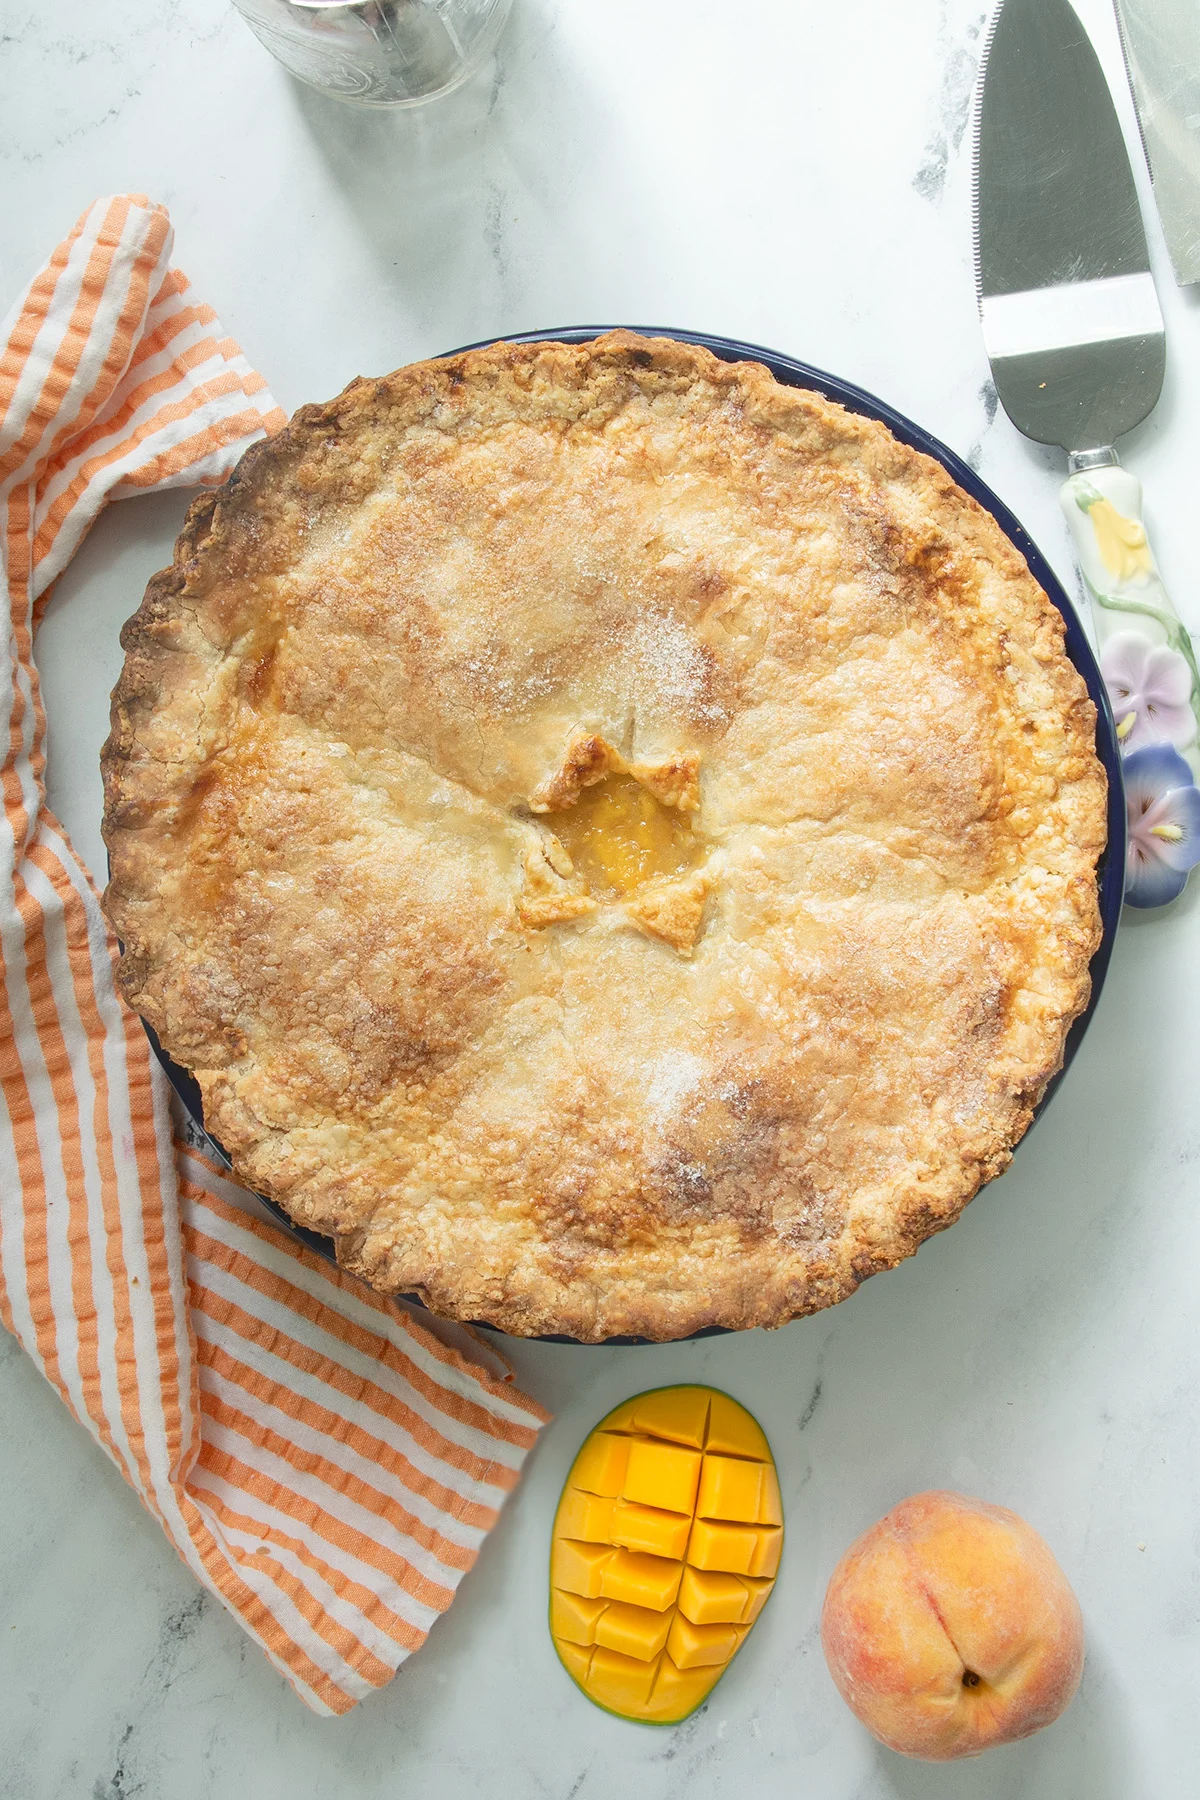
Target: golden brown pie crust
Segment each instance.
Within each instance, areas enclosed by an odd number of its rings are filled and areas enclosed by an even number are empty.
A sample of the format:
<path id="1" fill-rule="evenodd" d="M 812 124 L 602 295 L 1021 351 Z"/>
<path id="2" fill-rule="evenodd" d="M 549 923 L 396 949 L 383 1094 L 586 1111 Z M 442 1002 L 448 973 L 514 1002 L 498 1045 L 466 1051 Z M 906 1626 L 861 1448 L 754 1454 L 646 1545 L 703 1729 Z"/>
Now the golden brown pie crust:
<path id="1" fill-rule="evenodd" d="M 336 1240 L 342 1264 L 385 1292 L 417 1291 L 437 1311 L 527 1334 L 680 1336 L 706 1326 L 771 1326 L 838 1301 L 942 1228 L 1009 1162 L 1089 994 L 1088 963 L 1101 938 L 1094 870 L 1105 841 L 1105 776 L 1094 751 L 1094 709 L 1063 647 L 1063 622 L 994 521 L 935 464 L 868 419 L 694 347 L 620 332 L 586 345 L 498 345 L 360 381 L 247 453 L 229 483 L 192 505 L 175 555 L 129 623 L 104 762 L 110 921 L 124 942 L 121 989 L 202 1087 L 206 1121 L 245 1181 Z M 618 766 L 690 818 L 696 867 L 617 902 L 592 896 L 553 833 L 554 812 Z"/>

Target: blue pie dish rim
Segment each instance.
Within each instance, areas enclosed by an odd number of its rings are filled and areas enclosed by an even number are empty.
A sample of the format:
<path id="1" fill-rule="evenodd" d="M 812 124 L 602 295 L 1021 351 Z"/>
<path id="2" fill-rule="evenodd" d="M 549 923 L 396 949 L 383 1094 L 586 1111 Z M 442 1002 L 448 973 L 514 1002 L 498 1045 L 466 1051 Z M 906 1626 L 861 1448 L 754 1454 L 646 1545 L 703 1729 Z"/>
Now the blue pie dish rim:
<path id="1" fill-rule="evenodd" d="M 455 355 L 500 343 L 585 342 L 620 328 L 648 337 L 668 338 L 707 349 L 724 362 L 753 361 L 764 365 L 781 384 L 814 390 L 851 411 L 884 423 L 900 441 L 938 461 L 961 488 L 989 512 L 1026 561 L 1032 574 L 1065 620 L 1067 654 L 1083 676 L 1097 712 L 1096 749 L 1108 777 L 1108 843 L 1097 867 L 1102 938 L 1090 966 L 1092 986 L 1088 1005 L 1068 1033 L 1061 1068 L 1050 1081 L 1034 1115 L 1035 1125 L 1062 1083 L 1096 1009 L 1108 969 L 1121 912 L 1125 881 L 1126 819 L 1120 753 L 1112 711 L 1096 657 L 1072 603 L 1044 555 L 1009 508 L 962 458 L 904 415 L 868 391 L 799 360 L 750 342 L 674 327 L 585 325 L 538 330 L 483 340 L 444 354 Z M 167 1054 L 153 1029 L 143 1020 L 149 1043 L 214 1163 L 233 1176 L 232 1159 L 204 1127 L 201 1093 L 194 1077 Z M 257 1197 L 287 1233 L 337 1267 L 334 1240 L 294 1223 L 280 1204 L 259 1193 Z M 589 1346 L 568 1335 L 545 1334 L 532 1341 L 579 1345 L 586 1348 L 648 1345 L 730 1334 L 728 1328 L 713 1325 L 683 1339 L 661 1340 L 616 1335 Z M 499 1336 L 509 1335 L 481 1320 L 474 1325 Z M 417 1294 L 396 1296 L 425 1310 Z"/>

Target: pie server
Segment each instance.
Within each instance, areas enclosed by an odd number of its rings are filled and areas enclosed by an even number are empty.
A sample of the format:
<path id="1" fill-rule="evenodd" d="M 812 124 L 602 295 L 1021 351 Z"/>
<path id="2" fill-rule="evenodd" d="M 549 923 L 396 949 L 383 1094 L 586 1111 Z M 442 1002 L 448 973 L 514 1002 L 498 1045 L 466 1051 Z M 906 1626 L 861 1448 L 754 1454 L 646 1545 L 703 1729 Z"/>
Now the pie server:
<path id="1" fill-rule="evenodd" d="M 1152 743 L 1159 777 L 1200 811 L 1193 783 L 1200 770 L 1196 745 L 1200 684 L 1192 643 L 1165 591 L 1142 521 L 1140 482 L 1120 466 L 1114 442 L 1145 419 L 1160 398 L 1165 366 L 1165 335 L 1132 171 L 1108 87 L 1090 42 L 1069 0 L 1003 0 L 985 48 L 976 115 L 974 225 L 977 286 L 983 332 L 999 397 L 1015 426 L 1029 438 L 1067 451 L 1070 473 L 1060 495 L 1092 602 L 1101 661 L 1123 749 L 1141 757 L 1139 776 Z M 1193 844 L 1175 841 L 1149 847 L 1185 870 Z M 1187 835 L 1177 824 L 1158 824 L 1157 834 L 1175 840 Z M 1134 768 L 1126 757 L 1127 791 Z"/>
<path id="2" fill-rule="evenodd" d="M 1200 282 L 1200 4 L 1195 0 L 1116 0 L 1117 16 L 1154 192 L 1178 283 Z"/>

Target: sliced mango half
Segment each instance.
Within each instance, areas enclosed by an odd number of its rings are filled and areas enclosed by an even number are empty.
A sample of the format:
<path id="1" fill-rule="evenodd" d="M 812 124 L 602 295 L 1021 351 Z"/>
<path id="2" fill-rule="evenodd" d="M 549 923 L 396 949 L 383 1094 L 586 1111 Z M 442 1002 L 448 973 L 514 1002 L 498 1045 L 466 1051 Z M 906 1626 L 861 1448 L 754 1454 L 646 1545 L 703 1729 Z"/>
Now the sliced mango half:
<path id="1" fill-rule="evenodd" d="M 557 1508 L 551 1550 L 550 1630 L 557 1651 L 572 1680 L 599 1706 L 630 1719 L 659 1724 L 678 1724 L 705 1700 L 744 1641 L 774 1585 L 784 1535 L 779 1486 L 771 1450 L 759 1425 L 740 1403 L 713 1388 L 685 1385 L 651 1390 L 619 1405 L 594 1428 L 575 1459 Z"/>

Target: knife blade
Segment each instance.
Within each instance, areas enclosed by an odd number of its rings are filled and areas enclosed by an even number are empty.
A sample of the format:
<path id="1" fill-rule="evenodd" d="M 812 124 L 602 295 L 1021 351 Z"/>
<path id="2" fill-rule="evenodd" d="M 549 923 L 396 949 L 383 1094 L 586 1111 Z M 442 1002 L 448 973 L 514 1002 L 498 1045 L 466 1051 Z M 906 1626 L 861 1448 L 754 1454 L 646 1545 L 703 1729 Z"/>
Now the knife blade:
<path id="1" fill-rule="evenodd" d="M 1130 160 L 1109 90 L 1094 50 L 1070 0 L 1003 0 L 985 45 L 976 110 L 973 224 L 978 298 L 983 333 L 1000 401 L 1019 431 L 1039 442 L 1060 445 L 1068 454 L 1069 476 L 1060 496 L 1091 598 L 1101 657 L 1123 745 L 1167 741 L 1183 756 L 1193 778 L 1199 774 L 1200 676 L 1191 641 L 1167 595 L 1142 520 L 1142 485 L 1119 464 L 1114 441 L 1140 423 L 1157 404 L 1165 374 L 1165 336 Z M 1179 703 L 1154 705 L 1161 676 Z M 1134 694 L 1127 678 L 1150 669 Z"/>
<path id="2" fill-rule="evenodd" d="M 1178 283 L 1182 285 L 1200 281 L 1200 7 L 1195 0 L 1115 0 L 1118 22 L 1154 192 Z"/>

